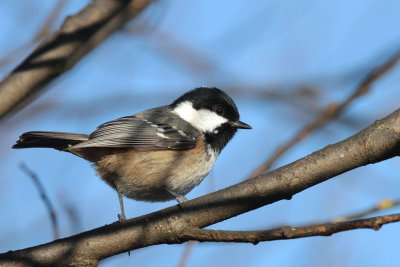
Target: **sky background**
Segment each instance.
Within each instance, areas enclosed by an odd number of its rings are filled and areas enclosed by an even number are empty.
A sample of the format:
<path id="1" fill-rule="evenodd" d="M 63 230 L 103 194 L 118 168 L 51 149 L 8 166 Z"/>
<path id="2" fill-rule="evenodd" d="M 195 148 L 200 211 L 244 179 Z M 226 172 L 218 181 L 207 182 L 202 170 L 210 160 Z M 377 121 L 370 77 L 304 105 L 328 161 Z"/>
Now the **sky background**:
<path id="1" fill-rule="evenodd" d="M 241 120 L 253 126 L 252 131 L 240 131 L 222 152 L 208 178 L 186 196 L 191 199 L 240 182 L 270 155 L 277 146 L 290 138 L 300 129 L 315 118 L 327 104 L 344 100 L 368 73 L 396 53 L 400 46 L 400 1 L 355 0 L 349 1 L 306 0 L 302 1 L 262 0 L 247 1 L 209 0 L 196 1 L 158 1 L 122 30 L 113 35 L 76 65 L 73 69 L 56 80 L 33 102 L 19 113 L 0 124 L 0 253 L 53 241 L 53 234 L 48 213 L 32 181 L 19 167 L 22 162 L 37 174 L 56 210 L 61 236 L 65 237 L 111 223 L 116 220 L 119 209 L 117 194 L 96 176 L 90 164 L 75 156 L 48 149 L 11 150 L 11 146 L 24 131 L 47 130 L 83 133 L 90 133 L 101 123 L 157 106 L 168 104 L 185 92 L 199 86 L 216 86 L 226 91 L 235 101 L 241 114 Z M 202 243 L 192 246 L 186 266 L 399 266 L 398 237 L 400 233 L 400 222 L 384 226 L 380 231 L 358 230 L 340 233 L 329 237 L 318 237 L 253 244 Z M 214 225 L 209 228 L 229 230 L 249 230 L 268 229 L 281 225 L 298 225 L 327 221 L 372 207 L 384 198 L 398 199 L 400 194 L 399 158 L 390 160 L 351 171 L 297 194 L 290 201 L 284 200 Z M 337 119 L 289 151 L 275 164 L 274 168 L 287 164 L 327 145 L 344 139 L 399 108 L 400 65 L 377 81 L 368 94 L 359 98 Z M 8 64 L 0 64 L 0 79 L 4 78 L 38 43 L 28 44 L 58 1 L 22 1 L 2 0 L 0 4 L 0 60 L 10 56 Z M 154 246 L 115 256 L 101 262 L 99 266 L 178 266 L 187 244 Z M 125 199 L 125 209 L 128 219 L 177 204 L 173 201 L 162 203 L 148 203 Z M 65 2 L 53 30 L 59 27 L 66 16 L 79 12 L 89 1 L 71 0 Z M 400 213 L 399 207 L 377 214 Z"/>

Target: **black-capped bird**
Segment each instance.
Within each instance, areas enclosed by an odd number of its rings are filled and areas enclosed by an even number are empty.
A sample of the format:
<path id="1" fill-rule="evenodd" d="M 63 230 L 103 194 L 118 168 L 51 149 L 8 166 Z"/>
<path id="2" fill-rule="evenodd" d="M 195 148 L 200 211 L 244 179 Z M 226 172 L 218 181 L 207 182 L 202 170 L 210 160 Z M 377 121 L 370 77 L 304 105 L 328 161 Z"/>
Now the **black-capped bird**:
<path id="1" fill-rule="evenodd" d="M 186 200 L 184 196 L 196 186 L 207 176 L 220 152 L 234 135 L 238 129 L 252 129 L 249 125 L 239 120 L 239 112 L 233 100 L 222 90 L 215 88 L 201 87 L 188 92 L 177 99 L 171 104 L 143 111 L 130 116 L 124 117 L 102 124 L 91 135 L 59 132 L 33 131 L 22 134 L 13 148 L 27 148 L 38 147 L 51 148 L 72 153 L 93 163 L 97 172 L 102 179 L 118 192 L 121 209 L 120 220 L 125 219 L 122 195 L 136 200 L 151 201 L 164 201 L 175 199 L 180 203 Z"/>

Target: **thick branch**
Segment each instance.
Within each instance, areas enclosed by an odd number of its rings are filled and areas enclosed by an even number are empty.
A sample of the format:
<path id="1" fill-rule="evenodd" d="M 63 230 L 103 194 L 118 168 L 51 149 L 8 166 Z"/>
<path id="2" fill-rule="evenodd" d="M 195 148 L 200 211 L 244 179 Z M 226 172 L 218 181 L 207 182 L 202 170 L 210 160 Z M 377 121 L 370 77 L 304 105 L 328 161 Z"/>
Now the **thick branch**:
<path id="1" fill-rule="evenodd" d="M 329 236 L 336 233 L 356 229 L 370 229 L 379 230 L 382 225 L 400 221 L 400 213 L 388 215 L 350 221 L 327 223 L 297 227 L 285 226 L 270 230 L 250 231 L 234 231 L 212 230 L 196 228 L 187 228 L 184 232 L 180 233 L 177 239 L 181 242 L 192 240 L 203 242 L 234 242 L 251 243 L 256 244 L 263 241 L 284 240 L 301 238 L 315 236 Z"/>
<path id="2" fill-rule="evenodd" d="M 100 260 L 110 256 L 140 248 L 157 244 L 166 244 L 179 243 L 176 238 L 189 227 L 202 228 L 268 204 L 284 199 L 289 199 L 295 194 L 312 186 L 355 168 L 384 160 L 399 155 L 400 149 L 400 109 L 380 121 L 377 121 L 372 125 L 351 137 L 340 142 L 326 147 L 303 158 L 264 175 L 258 176 L 227 188 L 181 204 L 182 207 L 176 206 L 126 221 L 122 223 L 118 222 L 70 237 L 54 241 L 50 243 L 17 251 L 11 251 L 0 255 L 0 266 L 16 263 L 27 266 L 37 264 L 95 266 Z"/>
<path id="3" fill-rule="evenodd" d="M 80 12 L 76 15 L 68 17 L 60 28 L 53 34 L 47 38 L 34 50 L 30 56 L 26 59 L 7 77 L 0 84 L 0 119 L 21 107 L 21 106 L 26 99 L 36 93 L 58 76 L 71 68 L 83 57 L 103 41 L 111 34 L 122 26 L 128 21 L 142 11 L 153 0 L 94 0 Z"/>

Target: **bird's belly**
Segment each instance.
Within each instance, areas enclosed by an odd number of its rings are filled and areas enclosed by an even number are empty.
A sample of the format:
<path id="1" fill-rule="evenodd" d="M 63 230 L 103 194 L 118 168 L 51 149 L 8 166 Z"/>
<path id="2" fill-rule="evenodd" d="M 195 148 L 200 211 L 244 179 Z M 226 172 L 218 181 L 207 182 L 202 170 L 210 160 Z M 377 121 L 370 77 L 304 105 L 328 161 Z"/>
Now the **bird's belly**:
<path id="1" fill-rule="evenodd" d="M 210 171 L 217 157 L 217 153 L 212 153 L 204 158 L 204 154 L 194 150 L 183 154 L 178 151 L 174 151 L 168 150 L 148 152 L 128 151 L 108 156 L 98 162 L 96 168 L 101 177 L 109 184 L 127 197 L 138 200 L 149 201 L 166 201 L 176 198 L 167 190 L 183 195 L 187 194 L 205 178 Z"/>

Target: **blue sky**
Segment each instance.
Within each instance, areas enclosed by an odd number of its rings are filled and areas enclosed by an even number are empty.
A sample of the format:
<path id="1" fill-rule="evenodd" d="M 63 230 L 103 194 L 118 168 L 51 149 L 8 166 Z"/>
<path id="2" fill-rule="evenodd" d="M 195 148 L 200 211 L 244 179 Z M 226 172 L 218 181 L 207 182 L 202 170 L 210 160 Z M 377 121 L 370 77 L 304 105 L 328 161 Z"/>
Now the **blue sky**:
<path id="1" fill-rule="evenodd" d="M 44 149 L 14 150 L 10 148 L 21 133 L 32 130 L 47 130 L 89 133 L 103 122 L 153 107 L 170 103 L 184 92 L 202 85 L 216 86 L 228 92 L 238 105 L 242 120 L 253 126 L 252 131 L 240 131 L 221 154 L 208 178 L 186 196 L 194 198 L 239 182 L 268 157 L 277 146 L 289 138 L 314 118 L 323 107 L 329 103 L 343 100 L 368 73 L 396 52 L 400 43 L 400 1 L 347 1 L 308 0 L 304 1 L 189 1 L 158 1 L 122 32 L 116 33 L 81 61 L 77 66 L 50 85 L 32 104 L 0 125 L 0 154 L 2 165 L 0 172 L 0 252 L 23 248 L 51 241 L 53 236 L 47 212 L 31 180 L 17 167 L 22 161 L 38 175 L 56 209 L 62 237 L 114 222 L 119 208 L 116 193 L 98 178 L 88 163 L 72 155 Z M 396 236 L 400 235 L 400 223 L 383 226 L 380 231 L 362 230 L 341 233 L 333 236 L 261 243 L 256 246 L 249 244 L 196 244 L 188 259 L 187 266 L 369 266 L 398 266 L 398 248 Z M 297 225 L 328 220 L 368 208 L 386 197 L 399 198 L 399 162 L 397 158 L 349 172 L 298 194 L 290 201 L 281 201 L 212 226 L 216 229 L 239 230 L 266 229 L 284 224 Z M 343 139 L 399 108 L 400 96 L 398 87 L 400 67 L 396 67 L 376 83 L 370 92 L 353 103 L 340 118 L 292 149 L 274 167 L 288 163 L 325 146 Z M 29 41 L 57 1 L 20 1 L 2 0 L 0 4 L 0 58 Z M 102 262 L 100 266 L 177 266 L 185 248 L 185 244 L 155 246 L 116 256 Z M 148 203 L 125 200 L 126 216 L 134 217 L 164 208 L 176 202 Z M 55 26 L 59 27 L 66 16 L 78 12 L 88 1 L 69 0 Z M 0 78 L 5 77 L 35 46 L 31 46 L 20 53 L 11 64 L 0 67 Z M 70 207 L 76 212 L 78 219 L 72 220 L 67 211 Z M 385 213 L 400 212 L 398 208 Z"/>

